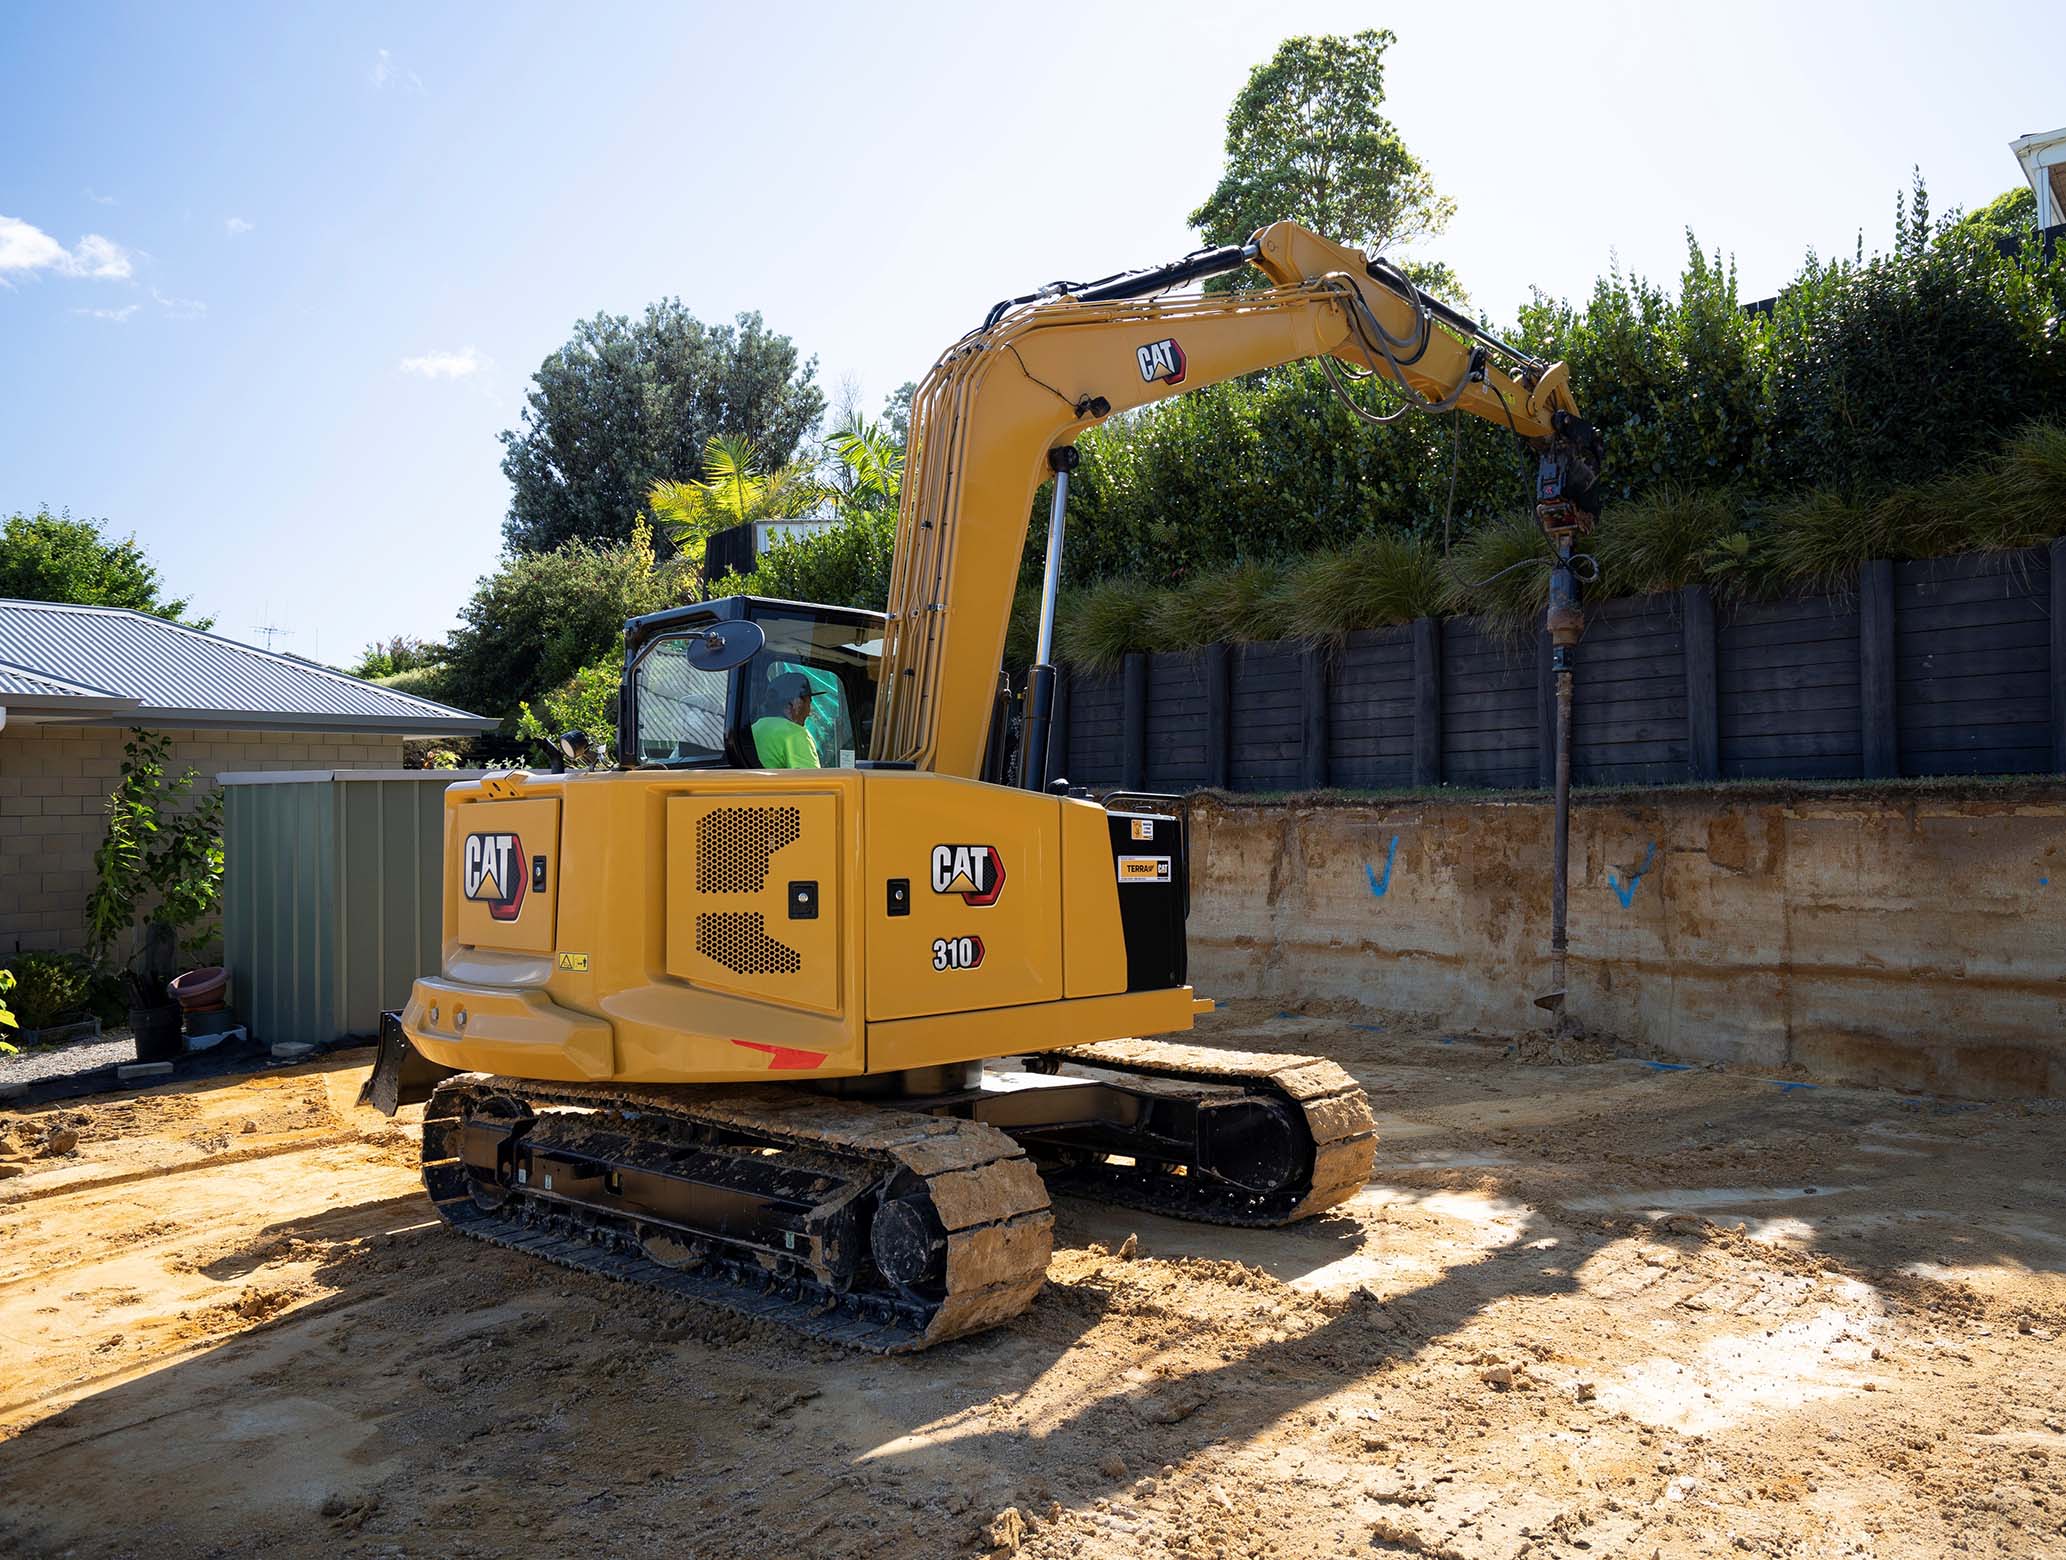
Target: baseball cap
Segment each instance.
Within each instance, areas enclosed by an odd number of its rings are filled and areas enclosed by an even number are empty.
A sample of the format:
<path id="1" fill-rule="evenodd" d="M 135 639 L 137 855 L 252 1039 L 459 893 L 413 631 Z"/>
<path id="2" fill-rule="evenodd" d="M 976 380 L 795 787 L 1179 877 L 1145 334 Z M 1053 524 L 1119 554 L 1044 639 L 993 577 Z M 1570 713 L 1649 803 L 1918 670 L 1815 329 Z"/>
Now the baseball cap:
<path id="1" fill-rule="evenodd" d="M 771 680 L 771 689 L 778 704 L 784 705 L 800 697 L 812 697 L 818 690 L 803 673 L 792 672 L 779 675 Z"/>

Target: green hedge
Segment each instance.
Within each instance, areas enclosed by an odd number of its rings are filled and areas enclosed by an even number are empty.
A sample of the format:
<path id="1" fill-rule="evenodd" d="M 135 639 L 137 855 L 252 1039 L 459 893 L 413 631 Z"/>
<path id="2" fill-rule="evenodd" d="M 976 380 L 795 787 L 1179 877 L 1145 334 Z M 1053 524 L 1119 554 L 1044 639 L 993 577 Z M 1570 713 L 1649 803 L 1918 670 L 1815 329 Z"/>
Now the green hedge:
<path id="1" fill-rule="evenodd" d="M 1585 593 L 1595 600 L 1706 584 L 1726 599 L 1842 590 L 1869 559 L 1913 559 L 2030 547 L 2066 534 L 2066 423 L 2030 423 L 1991 456 L 1948 475 L 1858 499 L 1827 488 L 1789 499 L 1762 499 L 1746 488 L 1666 488 L 1607 510 L 1597 531 L 1580 546 L 1599 571 Z M 1289 562 L 1224 564 L 1172 587 L 1125 575 L 1064 596 L 1058 638 L 1063 657 L 1090 670 L 1111 669 L 1130 651 L 1189 651 L 1217 641 L 1336 640 L 1350 631 L 1400 624 L 1421 616 L 1465 612 L 1512 636 L 1534 632 L 1546 604 L 1549 548 L 1531 514 L 1517 510 L 1477 529 L 1445 558 L 1430 539 L 1408 533 L 1369 536 Z"/>
<path id="2" fill-rule="evenodd" d="M 1990 451 L 2028 419 L 2066 417 L 2066 253 L 2047 261 L 2033 245 L 2006 257 L 1989 233 L 1966 225 L 1931 226 L 1922 190 L 1903 206 L 1893 252 L 1828 264 L 1812 256 L 1767 310 L 1745 310 L 1732 267 L 1692 242 L 1676 290 L 1618 273 L 1602 279 L 1581 306 L 1538 298 L 1522 310 L 1512 336 L 1531 351 L 1570 363 L 1578 402 L 1607 439 L 1606 493 L 1620 503 L 1658 493 L 1738 493 L 1745 503 L 1771 504 L 1805 491 L 1837 492 L 1859 505 L 1894 487 L 1928 481 Z M 1125 576 L 1166 587 L 1229 564 L 1300 556 L 1376 532 L 1406 532 L 1437 542 L 1497 525 L 1528 498 L 1531 467 L 1507 431 L 1473 418 L 1409 418 L 1381 431 L 1359 425 L 1333 397 L 1315 365 L 1305 364 L 1184 395 L 1084 434 L 1064 574 L 1078 584 Z"/>

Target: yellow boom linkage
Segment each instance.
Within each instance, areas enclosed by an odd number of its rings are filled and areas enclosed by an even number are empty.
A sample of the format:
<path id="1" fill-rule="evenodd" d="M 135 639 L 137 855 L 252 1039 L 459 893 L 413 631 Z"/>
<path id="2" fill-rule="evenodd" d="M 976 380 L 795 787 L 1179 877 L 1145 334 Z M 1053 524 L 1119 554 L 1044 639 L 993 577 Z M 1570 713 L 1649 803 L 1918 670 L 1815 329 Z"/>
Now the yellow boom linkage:
<path id="1" fill-rule="evenodd" d="M 1286 220 L 1262 229 L 1249 244 L 1118 283 L 1127 292 L 1178 271 L 1187 279 L 1253 262 L 1275 285 L 1266 290 L 1183 298 L 1068 296 L 1038 302 L 963 340 L 940 359 L 915 395 L 898 531 L 875 754 L 944 774 L 978 776 L 1033 495 L 1050 474 L 1049 454 L 1108 416 L 1253 372 L 1303 359 L 1333 358 L 1393 380 L 1422 402 L 1486 417 L 1538 446 L 1552 465 L 1585 464 L 1584 437 L 1564 364 L 1534 365 L 1518 353 L 1493 351 L 1472 323 L 1422 296 L 1398 272 Z"/>

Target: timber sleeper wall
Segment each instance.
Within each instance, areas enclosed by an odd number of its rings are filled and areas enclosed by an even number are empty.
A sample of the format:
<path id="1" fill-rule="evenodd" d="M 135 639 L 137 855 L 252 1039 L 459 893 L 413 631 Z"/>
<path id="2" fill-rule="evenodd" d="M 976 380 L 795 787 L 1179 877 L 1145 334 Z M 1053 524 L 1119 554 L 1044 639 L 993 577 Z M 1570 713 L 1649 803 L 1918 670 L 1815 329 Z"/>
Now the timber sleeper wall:
<path id="1" fill-rule="evenodd" d="M 1747 778 L 1846 778 L 2066 772 L 2066 538 L 2044 550 L 1865 565 L 1850 596 L 1782 599 L 1722 610 L 1705 588 L 1587 603 L 1587 631 L 1576 652 L 1572 766 L 1579 784 L 1622 785 Z M 1355 633 L 1332 648 L 1293 642 L 1210 646 L 1196 653 L 1128 655 L 1120 672 L 1099 676 L 1064 669 L 1059 692 L 1055 771 L 1077 783 L 1165 790 L 1376 789 L 1445 783 L 1484 788 L 1542 787 L 1552 780 L 1554 706 L 1546 635 L 1516 645 L 1465 617 Z"/>

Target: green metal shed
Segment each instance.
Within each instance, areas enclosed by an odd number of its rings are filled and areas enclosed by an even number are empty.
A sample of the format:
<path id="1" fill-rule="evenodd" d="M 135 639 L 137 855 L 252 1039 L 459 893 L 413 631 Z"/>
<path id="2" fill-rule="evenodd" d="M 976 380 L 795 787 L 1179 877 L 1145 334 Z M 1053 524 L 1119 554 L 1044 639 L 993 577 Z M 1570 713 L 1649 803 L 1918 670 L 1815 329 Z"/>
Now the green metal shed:
<path id="1" fill-rule="evenodd" d="M 402 1007 L 415 978 L 441 967 L 443 797 L 449 783 L 478 777 L 480 771 L 395 769 L 225 774 L 218 777 L 225 796 L 223 930 L 232 1004 L 259 1042 L 327 1044 L 347 1036 L 374 1036 L 383 1010 Z"/>

